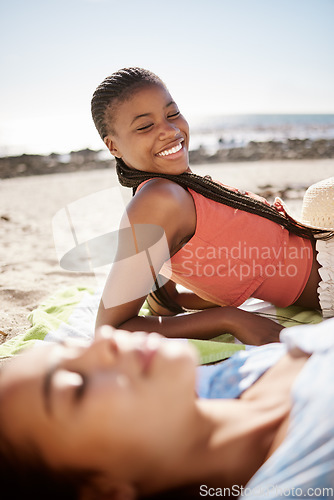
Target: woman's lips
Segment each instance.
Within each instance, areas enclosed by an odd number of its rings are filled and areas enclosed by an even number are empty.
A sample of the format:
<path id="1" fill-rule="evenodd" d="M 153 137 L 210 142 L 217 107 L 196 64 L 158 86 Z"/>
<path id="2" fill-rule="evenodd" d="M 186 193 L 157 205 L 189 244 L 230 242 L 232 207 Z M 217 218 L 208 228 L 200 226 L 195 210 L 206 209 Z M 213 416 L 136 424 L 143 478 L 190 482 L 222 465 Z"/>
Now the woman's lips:
<path id="1" fill-rule="evenodd" d="M 182 149 L 183 145 L 183 139 L 181 139 L 173 146 L 169 146 L 167 147 L 163 150 L 156 154 L 156 156 L 161 157 L 167 157 L 171 155 L 173 155 L 177 153 Z"/>

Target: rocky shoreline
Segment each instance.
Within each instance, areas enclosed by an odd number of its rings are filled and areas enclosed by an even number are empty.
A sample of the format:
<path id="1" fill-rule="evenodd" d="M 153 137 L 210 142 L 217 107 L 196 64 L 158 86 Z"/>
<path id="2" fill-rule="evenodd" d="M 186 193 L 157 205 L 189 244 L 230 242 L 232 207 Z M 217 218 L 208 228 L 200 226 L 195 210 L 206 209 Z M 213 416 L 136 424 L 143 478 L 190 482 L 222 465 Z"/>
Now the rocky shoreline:
<path id="1" fill-rule="evenodd" d="M 25 154 L 18 156 L 11 156 L 0 158 L 0 178 L 24 177 L 34 175 L 42 175 L 56 173 L 62 173 L 110 168 L 114 166 L 115 162 L 111 156 L 109 160 L 100 159 L 100 151 L 86 149 L 84 150 L 72 152 L 67 155 L 61 155 L 54 153 L 47 156 L 39 155 Z"/>
<path id="2" fill-rule="evenodd" d="M 334 139 L 319 139 L 315 140 L 307 139 L 288 139 L 285 141 L 275 141 L 259 142 L 251 141 L 244 147 L 226 148 L 222 147 L 213 154 L 209 155 L 202 146 L 198 150 L 190 151 L 190 163 L 194 164 L 201 163 L 214 163 L 267 160 L 293 160 L 334 158 Z"/>
<path id="3" fill-rule="evenodd" d="M 203 146 L 189 152 L 189 158 L 190 164 L 214 163 L 271 160 L 282 160 L 323 159 L 334 158 L 334 139 L 288 139 L 284 141 L 250 142 L 244 147 L 221 147 L 214 153 L 208 153 Z M 102 156 L 100 151 L 86 149 L 79 151 L 73 151 L 67 155 L 61 155 L 54 153 L 48 156 L 23 154 L 19 156 L 0 157 L 0 179 L 48 174 L 111 168 L 115 167 L 115 162 L 112 158 L 106 159 Z"/>

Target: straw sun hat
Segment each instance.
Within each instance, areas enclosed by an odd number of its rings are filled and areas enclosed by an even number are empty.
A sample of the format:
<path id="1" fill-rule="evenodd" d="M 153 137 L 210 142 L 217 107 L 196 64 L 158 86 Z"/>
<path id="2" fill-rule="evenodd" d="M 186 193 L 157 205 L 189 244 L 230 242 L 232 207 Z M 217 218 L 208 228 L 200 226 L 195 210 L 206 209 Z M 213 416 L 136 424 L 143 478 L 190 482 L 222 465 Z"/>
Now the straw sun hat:
<path id="1" fill-rule="evenodd" d="M 281 212 L 284 212 L 288 217 L 301 224 L 312 229 L 319 229 L 323 230 L 334 231 L 334 177 L 331 177 L 310 186 L 307 190 L 304 196 L 302 210 L 301 218 L 297 218 L 293 216 L 283 201 L 277 197 L 274 202 L 275 208 Z"/>

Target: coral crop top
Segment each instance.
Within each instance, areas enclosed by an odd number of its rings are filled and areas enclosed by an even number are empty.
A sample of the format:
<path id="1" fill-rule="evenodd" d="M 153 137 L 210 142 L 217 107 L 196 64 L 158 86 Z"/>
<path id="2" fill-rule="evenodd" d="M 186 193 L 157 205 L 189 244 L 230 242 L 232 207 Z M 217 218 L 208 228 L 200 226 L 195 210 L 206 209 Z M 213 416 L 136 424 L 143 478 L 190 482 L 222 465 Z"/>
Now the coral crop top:
<path id="1" fill-rule="evenodd" d="M 173 256 L 164 264 L 160 272 L 163 275 L 170 276 L 175 283 L 182 285 L 204 299 L 220 305 L 240 306 L 247 298 L 255 297 L 272 303 L 279 307 L 285 307 L 294 303 L 304 290 L 311 271 L 313 256 L 312 246 L 310 241 L 293 234 L 278 224 L 262 217 L 215 202 L 192 190 L 188 189 L 194 201 L 197 219 L 195 232 L 191 239 Z"/>

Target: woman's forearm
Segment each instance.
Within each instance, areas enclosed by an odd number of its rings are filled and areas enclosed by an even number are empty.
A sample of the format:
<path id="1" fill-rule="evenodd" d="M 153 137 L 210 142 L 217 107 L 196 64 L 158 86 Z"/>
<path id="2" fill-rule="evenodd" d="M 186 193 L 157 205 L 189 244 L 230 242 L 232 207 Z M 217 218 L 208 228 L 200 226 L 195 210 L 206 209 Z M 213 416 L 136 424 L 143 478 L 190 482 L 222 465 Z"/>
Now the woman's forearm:
<path id="1" fill-rule="evenodd" d="M 279 333 L 282 327 L 273 321 L 245 311 L 232 307 L 216 307 L 206 310 L 177 316 L 159 317 L 143 317 L 137 316 L 124 322 L 120 327 L 129 331 L 136 331 L 157 332 L 167 337 L 178 338 L 187 338 L 208 340 L 224 333 L 230 333 L 244 343 L 256 345 L 259 345 L 271 342 L 277 342 L 279 339 Z"/>

